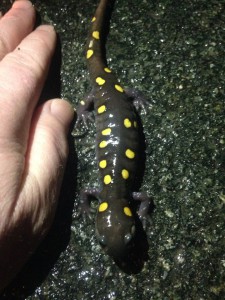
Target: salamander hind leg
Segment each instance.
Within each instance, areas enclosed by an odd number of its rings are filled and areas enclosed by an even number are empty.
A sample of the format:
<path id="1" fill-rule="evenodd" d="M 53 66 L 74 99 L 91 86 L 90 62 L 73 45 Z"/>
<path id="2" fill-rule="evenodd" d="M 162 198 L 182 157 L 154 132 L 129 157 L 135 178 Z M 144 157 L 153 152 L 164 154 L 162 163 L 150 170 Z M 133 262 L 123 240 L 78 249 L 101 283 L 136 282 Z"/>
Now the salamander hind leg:
<path id="1" fill-rule="evenodd" d="M 81 126 L 82 122 L 87 129 L 88 129 L 88 125 L 89 121 L 94 122 L 93 113 L 93 104 L 95 100 L 95 93 L 93 89 L 85 98 L 81 100 L 76 109 L 77 116 L 77 120 L 75 125 L 75 129 L 77 129 Z"/>
<path id="2" fill-rule="evenodd" d="M 146 98 L 144 94 L 140 91 L 136 89 L 132 88 L 126 88 L 125 91 L 127 95 L 131 100 L 132 101 L 135 108 L 138 111 L 142 110 L 146 115 L 146 108 L 150 107 L 149 106 L 149 103 Z"/>

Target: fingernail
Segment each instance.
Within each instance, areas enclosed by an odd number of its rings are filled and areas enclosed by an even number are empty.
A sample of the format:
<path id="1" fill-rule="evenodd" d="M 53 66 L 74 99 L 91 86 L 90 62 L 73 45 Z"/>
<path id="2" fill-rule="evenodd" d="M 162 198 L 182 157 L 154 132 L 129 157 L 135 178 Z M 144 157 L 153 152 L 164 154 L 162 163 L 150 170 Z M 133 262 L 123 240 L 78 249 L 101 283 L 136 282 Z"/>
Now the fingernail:
<path id="1" fill-rule="evenodd" d="M 33 9 L 33 5 L 30 1 L 24 0 L 16 0 L 15 2 L 14 0 L 12 7 L 15 8 L 30 9 L 32 7 Z"/>
<path id="2" fill-rule="evenodd" d="M 60 123 L 64 125 L 66 130 L 68 131 L 70 127 L 72 121 L 74 117 L 74 110 L 70 102 L 66 100 L 60 99 L 54 99 L 53 101 L 52 99 L 50 110 L 52 115 L 57 118 L 60 122 Z"/>

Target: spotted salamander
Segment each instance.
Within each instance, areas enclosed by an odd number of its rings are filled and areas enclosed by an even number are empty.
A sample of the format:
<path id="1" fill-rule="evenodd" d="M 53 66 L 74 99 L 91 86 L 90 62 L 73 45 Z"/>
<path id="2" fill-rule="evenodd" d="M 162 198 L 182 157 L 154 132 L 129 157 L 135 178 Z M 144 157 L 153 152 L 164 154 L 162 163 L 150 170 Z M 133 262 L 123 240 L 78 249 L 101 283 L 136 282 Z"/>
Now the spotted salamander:
<path id="1" fill-rule="evenodd" d="M 91 93 L 83 100 L 82 100 L 77 108 L 77 125 L 82 121 L 86 122 L 91 108 L 94 104 L 96 128 L 96 153 L 100 176 L 101 186 L 99 190 L 91 188 L 84 189 L 81 193 L 81 207 L 85 212 L 89 212 L 89 197 L 93 196 L 99 200 L 99 204 L 96 219 L 96 234 L 100 244 L 108 254 L 115 258 L 122 258 L 127 252 L 136 232 L 136 219 L 135 214 L 130 205 L 133 200 L 140 200 L 141 202 L 138 212 L 139 217 L 143 217 L 149 207 L 149 199 L 146 193 L 134 192 L 133 188 L 135 181 L 136 170 L 139 164 L 140 152 L 140 140 L 136 110 L 133 102 L 118 81 L 115 75 L 107 65 L 105 53 L 106 28 L 109 23 L 109 15 L 115 0 L 101 0 L 94 15 L 87 43 L 86 56 L 87 63 L 93 88 Z"/>

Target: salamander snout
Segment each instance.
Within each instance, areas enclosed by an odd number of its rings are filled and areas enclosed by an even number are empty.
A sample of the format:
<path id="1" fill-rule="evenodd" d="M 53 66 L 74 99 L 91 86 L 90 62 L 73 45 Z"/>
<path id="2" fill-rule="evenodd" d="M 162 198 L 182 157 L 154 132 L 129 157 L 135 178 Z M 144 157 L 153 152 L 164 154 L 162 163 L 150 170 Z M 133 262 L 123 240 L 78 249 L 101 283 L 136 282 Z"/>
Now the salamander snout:
<path id="1" fill-rule="evenodd" d="M 107 253 L 111 256 L 115 258 L 121 258 L 128 253 L 135 235 L 136 230 L 135 221 L 131 210 L 124 199 L 119 199 L 112 203 L 102 202 L 99 207 L 96 219 L 96 234 L 100 244 Z"/>

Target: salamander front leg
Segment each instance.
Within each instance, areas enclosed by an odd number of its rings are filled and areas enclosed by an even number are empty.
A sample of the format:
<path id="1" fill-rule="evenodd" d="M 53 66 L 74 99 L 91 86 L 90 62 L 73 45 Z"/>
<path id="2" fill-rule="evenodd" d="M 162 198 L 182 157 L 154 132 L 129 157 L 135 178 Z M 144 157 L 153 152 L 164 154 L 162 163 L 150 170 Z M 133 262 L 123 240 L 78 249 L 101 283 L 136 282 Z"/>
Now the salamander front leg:
<path id="1" fill-rule="evenodd" d="M 95 210 L 92 209 L 90 204 L 91 202 L 91 198 L 98 199 L 99 193 L 99 191 L 95 188 L 88 188 L 83 190 L 82 190 L 80 194 L 80 204 L 78 209 L 78 213 L 79 217 L 81 215 L 87 216 L 90 218 L 93 213 L 95 213 Z"/>
<path id="2" fill-rule="evenodd" d="M 145 227 L 146 219 L 147 215 L 148 215 L 151 203 L 151 201 L 147 193 L 143 192 L 133 192 L 132 195 L 134 200 L 142 202 L 141 203 L 139 209 L 137 213 L 139 217 L 139 218 L 143 224 L 143 227 Z"/>

